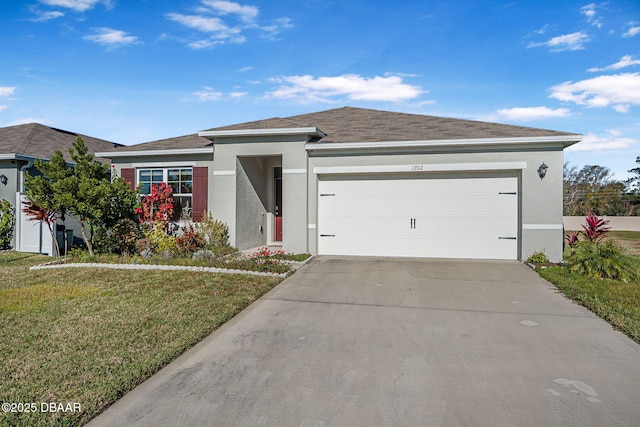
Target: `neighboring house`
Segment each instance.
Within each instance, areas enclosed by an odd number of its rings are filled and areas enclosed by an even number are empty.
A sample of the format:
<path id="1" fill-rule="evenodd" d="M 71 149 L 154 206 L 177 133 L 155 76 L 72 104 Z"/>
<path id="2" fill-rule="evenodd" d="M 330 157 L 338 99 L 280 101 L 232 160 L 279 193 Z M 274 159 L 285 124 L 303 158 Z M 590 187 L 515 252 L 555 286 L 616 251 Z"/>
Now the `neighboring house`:
<path id="1" fill-rule="evenodd" d="M 582 136 L 571 133 L 492 123 L 346 107 L 314 113 L 249 122 L 202 131 L 196 134 L 114 149 L 96 154 L 111 159 L 115 171 L 144 193 L 152 183 L 165 182 L 172 184 L 182 207 L 181 217 L 198 221 L 206 209 L 229 226 L 231 244 L 242 250 L 263 245 L 282 245 L 286 252 L 343 255 L 505 259 L 525 259 L 535 251 L 544 251 L 552 261 L 560 261 L 563 247 L 562 216 L 563 149 L 581 140 Z"/>
<path id="2" fill-rule="evenodd" d="M 38 172 L 33 165 L 36 159 L 50 160 L 56 150 L 60 150 L 70 164 L 71 160 L 68 150 L 79 137 L 81 137 L 91 153 L 112 149 L 120 145 L 112 142 L 58 129 L 35 123 L 0 128 L 0 199 L 5 199 L 11 202 L 17 213 L 16 230 L 12 246 L 18 250 L 33 252 L 39 252 L 50 253 L 50 249 L 40 241 L 42 236 L 37 234 L 27 233 L 25 227 L 21 227 L 21 222 L 25 223 L 24 219 L 21 214 L 20 198 L 24 188 L 24 174 L 34 174 Z M 107 164 L 108 159 L 97 159 Z"/>

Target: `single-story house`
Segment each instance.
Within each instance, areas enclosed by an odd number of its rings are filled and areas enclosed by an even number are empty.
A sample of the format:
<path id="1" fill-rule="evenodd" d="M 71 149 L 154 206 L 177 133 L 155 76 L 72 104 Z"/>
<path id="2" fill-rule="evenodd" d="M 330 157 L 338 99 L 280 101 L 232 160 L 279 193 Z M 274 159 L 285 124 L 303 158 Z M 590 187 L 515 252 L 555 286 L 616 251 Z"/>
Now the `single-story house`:
<path id="1" fill-rule="evenodd" d="M 36 236 L 26 230 L 26 220 L 22 218 L 20 202 L 22 193 L 24 189 L 24 180 L 25 174 L 37 174 L 34 164 L 35 159 L 49 160 L 56 150 L 60 150 L 68 162 L 72 163 L 68 150 L 78 138 L 82 138 L 91 153 L 112 149 L 121 145 L 112 142 L 35 123 L 25 124 L 0 128 L 0 199 L 8 200 L 17 212 L 16 230 L 13 241 L 12 247 L 27 252 L 38 252 L 51 253 L 50 248 L 40 240 L 49 237 L 38 232 Z M 108 159 L 96 159 L 107 164 Z"/>
<path id="2" fill-rule="evenodd" d="M 281 245 L 286 252 L 339 255 L 505 259 L 525 259 L 535 251 L 544 251 L 553 262 L 561 260 L 563 244 L 562 206 L 563 149 L 583 139 L 580 134 L 493 123 L 347 107 L 283 118 L 279 117 L 204 130 L 193 134 L 98 152 L 98 156 L 109 158 L 116 173 L 145 193 L 152 183 L 167 182 L 173 186 L 182 219 L 199 220 L 205 210 L 229 226 L 231 244 L 240 249 L 269 245 Z"/>

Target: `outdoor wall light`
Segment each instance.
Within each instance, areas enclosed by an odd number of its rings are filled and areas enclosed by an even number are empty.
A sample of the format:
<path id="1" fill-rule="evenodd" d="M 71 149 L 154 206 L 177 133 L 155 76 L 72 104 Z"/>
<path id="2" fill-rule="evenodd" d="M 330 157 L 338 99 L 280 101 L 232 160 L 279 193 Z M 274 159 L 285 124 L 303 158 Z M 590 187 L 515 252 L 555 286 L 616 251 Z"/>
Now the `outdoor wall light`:
<path id="1" fill-rule="evenodd" d="M 8 177 L 6 175 L 2 174 L 0 174 L 0 183 L 4 184 L 2 185 L 7 185 L 8 179 Z"/>
<path id="2" fill-rule="evenodd" d="M 537 171 L 540 178 L 541 179 L 543 179 L 545 177 L 548 167 L 544 162 L 538 167 Z"/>

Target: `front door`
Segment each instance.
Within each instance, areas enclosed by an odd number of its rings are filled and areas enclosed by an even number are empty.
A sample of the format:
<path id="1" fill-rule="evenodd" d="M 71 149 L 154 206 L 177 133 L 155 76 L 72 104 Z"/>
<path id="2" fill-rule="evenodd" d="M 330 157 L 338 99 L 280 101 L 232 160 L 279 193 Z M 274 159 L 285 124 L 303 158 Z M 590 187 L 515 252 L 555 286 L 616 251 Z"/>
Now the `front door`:
<path id="1" fill-rule="evenodd" d="M 278 242 L 282 242 L 282 167 L 274 167 L 274 207 L 275 227 L 274 240 Z"/>

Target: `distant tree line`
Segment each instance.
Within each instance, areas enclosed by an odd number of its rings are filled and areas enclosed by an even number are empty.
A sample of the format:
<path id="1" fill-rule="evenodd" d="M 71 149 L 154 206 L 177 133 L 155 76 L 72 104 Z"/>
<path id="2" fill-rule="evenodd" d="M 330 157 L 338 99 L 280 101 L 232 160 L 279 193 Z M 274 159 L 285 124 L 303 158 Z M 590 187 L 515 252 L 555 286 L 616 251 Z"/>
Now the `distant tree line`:
<path id="1" fill-rule="evenodd" d="M 564 197 L 563 214 L 570 216 L 585 216 L 591 214 L 617 216 L 632 216 L 640 214 L 640 166 L 629 170 L 633 174 L 631 178 L 623 181 L 614 180 L 609 168 L 597 165 L 585 165 L 580 169 L 565 162 L 563 170 L 563 181 Z M 640 165 L 640 157 L 636 158 L 636 163 Z"/>

